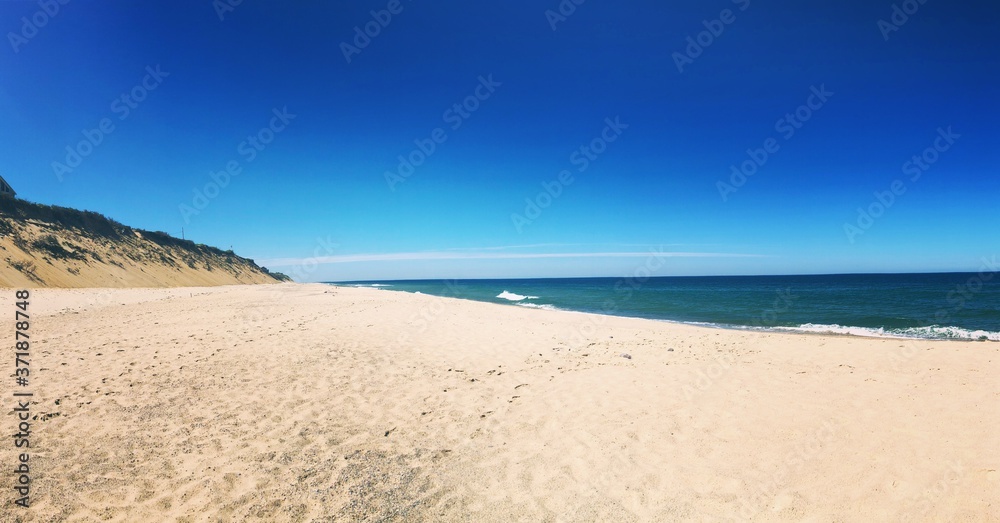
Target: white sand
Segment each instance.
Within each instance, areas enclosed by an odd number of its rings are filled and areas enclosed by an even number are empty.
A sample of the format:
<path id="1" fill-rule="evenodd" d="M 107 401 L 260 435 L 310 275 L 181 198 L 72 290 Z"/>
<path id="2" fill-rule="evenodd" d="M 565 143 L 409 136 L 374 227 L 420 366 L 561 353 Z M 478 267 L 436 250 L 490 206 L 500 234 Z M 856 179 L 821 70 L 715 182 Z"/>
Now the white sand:
<path id="1" fill-rule="evenodd" d="M 11 508 L 11 473 L 4 473 L 3 521 L 898 521 L 1000 521 L 1000 343 L 926 342 L 714 330 L 650 321 L 538 310 L 365 289 L 287 285 L 155 290 L 34 290 L 32 300 L 34 428 L 32 509 Z M 10 438 L 5 438 L 0 457 L 5 472 L 16 459 Z M 0 388 L 5 406 L 11 406 L 11 377 Z"/>

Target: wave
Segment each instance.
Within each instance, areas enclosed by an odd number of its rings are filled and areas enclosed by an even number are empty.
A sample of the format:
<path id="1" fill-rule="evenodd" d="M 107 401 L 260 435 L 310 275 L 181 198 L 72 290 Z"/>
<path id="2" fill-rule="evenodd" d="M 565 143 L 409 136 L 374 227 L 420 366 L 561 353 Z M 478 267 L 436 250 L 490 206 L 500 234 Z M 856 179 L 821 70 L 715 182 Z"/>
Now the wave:
<path id="1" fill-rule="evenodd" d="M 521 301 L 527 299 L 538 299 L 538 296 L 531 296 L 521 295 L 509 292 L 505 290 L 503 292 L 496 296 L 496 298 L 509 300 L 510 301 Z"/>
<path id="2" fill-rule="evenodd" d="M 769 330 L 831 334 L 843 334 L 866 337 L 906 339 L 959 340 L 990 341 L 1000 341 L 1000 332 L 994 332 L 982 330 L 971 330 L 953 326 L 943 326 L 935 325 L 923 327 L 897 328 L 892 329 L 821 324 L 805 324 L 795 327 L 775 327 Z"/>
<path id="3" fill-rule="evenodd" d="M 563 310 L 549 304 L 518 303 L 516 304 L 519 306 L 540 309 L 545 310 L 558 311 Z"/>

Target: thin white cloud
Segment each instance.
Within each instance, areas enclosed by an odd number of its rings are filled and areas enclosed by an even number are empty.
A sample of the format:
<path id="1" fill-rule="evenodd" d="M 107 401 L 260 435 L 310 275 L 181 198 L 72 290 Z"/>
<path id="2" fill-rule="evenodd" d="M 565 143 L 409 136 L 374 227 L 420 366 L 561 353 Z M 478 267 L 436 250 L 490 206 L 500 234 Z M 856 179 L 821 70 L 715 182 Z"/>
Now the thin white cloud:
<path id="1" fill-rule="evenodd" d="M 630 248 L 638 247 L 651 249 L 669 247 L 678 247 L 684 244 L 634 244 L 612 243 L 597 244 L 589 243 L 540 243 L 538 244 L 532 244 L 501 246 L 476 247 L 464 248 L 449 248 L 444 251 L 449 252 L 460 251 L 464 252 L 508 250 L 521 249 L 548 248 L 555 247 L 559 248 L 580 247 L 603 248 L 617 248 L 621 247 Z"/>
<path id="2" fill-rule="evenodd" d="M 754 254 L 695 252 L 670 252 L 659 250 L 651 250 L 643 252 L 582 252 L 560 253 L 510 253 L 488 252 L 422 252 L 325 256 L 309 258 L 283 258 L 259 261 L 261 264 L 270 267 L 288 267 L 306 264 L 329 264 L 390 261 L 418 261 L 526 259 L 561 258 L 617 258 L 662 257 L 687 258 L 758 258 L 767 256 Z"/>
<path id="3" fill-rule="evenodd" d="M 504 250 L 521 249 L 540 248 L 559 247 L 566 248 L 564 247 L 582 246 L 587 244 L 571 244 L 549 243 L 541 243 L 537 244 L 512 245 L 504 246 L 472 247 L 467 248 L 459 247 L 445 249 L 445 252 L 466 251 L 491 251 Z"/>

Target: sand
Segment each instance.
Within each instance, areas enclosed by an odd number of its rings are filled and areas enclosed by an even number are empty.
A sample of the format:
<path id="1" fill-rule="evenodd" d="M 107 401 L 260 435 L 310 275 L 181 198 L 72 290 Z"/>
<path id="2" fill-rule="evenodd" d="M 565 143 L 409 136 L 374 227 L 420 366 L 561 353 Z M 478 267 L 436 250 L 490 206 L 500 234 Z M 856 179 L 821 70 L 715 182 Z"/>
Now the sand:
<path id="1" fill-rule="evenodd" d="M 539 310 L 369 289 L 284 284 L 186 289 L 35 290 L 31 299 L 33 391 L 32 508 L 25 510 L 10 505 L 14 447 L 7 437 L 1 449 L 4 521 L 848 521 L 1000 521 L 1000 343 L 927 342 L 715 330 L 654 321 Z M 12 434 L 12 377 L 0 386 L 5 408 L 4 434 Z M 10 310 L 14 291 L 3 290 Z"/>
<path id="2" fill-rule="evenodd" d="M 109 238 L 87 230 L 73 229 L 34 220 L 10 219 L 0 213 L 0 288 L 16 287 L 97 288 L 178 287 L 276 283 L 275 278 L 264 272 L 250 260 L 195 244 L 174 239 L 166 240 L 161 235 L 158 241 L 174 243 L 163 245 L 152 240 L 156 234 L 130 229 L 124 236 Z"/>

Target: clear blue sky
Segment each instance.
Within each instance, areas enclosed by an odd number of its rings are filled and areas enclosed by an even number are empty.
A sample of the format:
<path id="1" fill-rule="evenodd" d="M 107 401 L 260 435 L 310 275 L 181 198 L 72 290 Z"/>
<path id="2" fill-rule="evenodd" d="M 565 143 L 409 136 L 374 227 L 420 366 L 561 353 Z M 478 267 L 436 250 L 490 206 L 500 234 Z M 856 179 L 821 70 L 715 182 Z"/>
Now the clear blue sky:
<path id="1" fill-rule="evenodd" d="M 999 8 L 995 1 L 905 2 L 877 1 L 717 0 L 608 2 L 587 0 L 570 13 L 568 1 L 453 2 L 245 2 L 230 9 L 206 0 L 137 3 L 111 0 L 45 5 L 30 1 L 0 1 L 0 122 L 0 172 L 26 200 L 96 210 L 127 224 L 227 248 L 305 280 L 483 277 L 605 276 L 631 274 L 655 250 L 677 253 L 656 273 L 664 275 L 979 270 L 982 258 L 998 255 L 1000 68 Z M 230 161 L 240 172 L 208 200 L 194 198 Z M 399 159 L 436 137 L 435 151 L 400 178 Z M 731 167 L 746 162 L 756 173 L 734 186 Z M 770 147 L 766 161 L 755 164 L 746 151 Z M 526 198 L 547 205 L 537 213 L 526 212 Z M 874 194 L 894 189 L 887 207 Z M 858 208 L 874 210 L 878 218 L 859 218 Z M 539 198 L 545 182 L 558 198 Z M 377 36 L 354 41 L 366 29 Z"/>

